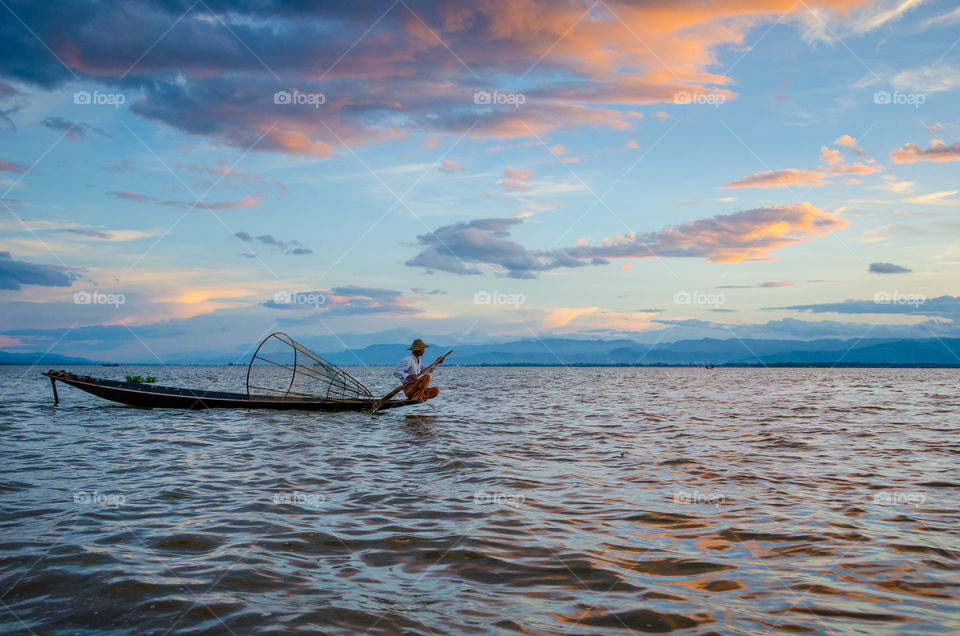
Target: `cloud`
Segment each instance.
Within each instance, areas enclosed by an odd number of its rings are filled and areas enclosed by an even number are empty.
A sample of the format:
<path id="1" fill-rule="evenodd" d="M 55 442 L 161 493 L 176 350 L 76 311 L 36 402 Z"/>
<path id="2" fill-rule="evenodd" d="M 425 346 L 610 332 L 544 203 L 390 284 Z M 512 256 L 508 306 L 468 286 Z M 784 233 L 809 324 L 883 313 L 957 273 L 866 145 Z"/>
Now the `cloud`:
<path id="1" fill-rule="evenodd" d="M 100 135 L 104 137 L 111 137 L 108 133 L 102 129 L 79 121 L 69 121 L 57 116 L 47 118 L 41 121 L 41 125 L 66 134 L 68 140 L 75 142 L 80 141 L 86 138 L 88 132 L 92 132 Z"/>
<path id="2" fill-rule="evenodd" d="M 842 6 L 809 6 L 800 19 L 804 25 L 803 38 L 810 42 L 820 40 L 833 44 L 850 34 L 861 35 L 878 29 L 888 24 L 899 21 L 905 13 L 920 6 L 925 0 L 877 0 L 873 2 Z"/>
<path id="3" fill-rule="evenodd" d="M 825 303 L 779 307 L 764 308 L 764 310 L 786 310 L 816 313 L 871 314 L 907 314 L 951 317 L 952 320 L 960 320 L 960 297 L 946 295 L 933 298 L 926 298 L 918 293 L 915 297 L 916 302 L 896 302 L 884 301 L 885 296 L 878 300 L 847 300 L 836 303 Z"/>
<path id="4" fill-rule="evenodd" d="M 747 188 L 818 187 L 836 183 L 835 179 L 857 175 L 871 175 L 883 170 L 872 161 L 843 164 L 844 155 L 842 151 L 823 145 L 820 149 L 820 161 L 828 165 L 809 169 L 781 169 L 754 173 L 719 186 L 726 189 Z M 847 148 L 862 158 L 866 153 L 856 145 L 856 139 L 848 135 L 842 135 L 832 142 L 836 145 Z M 848 178 L 841 181 L 846 184 L 859 184 L 859 180 Z"/>
<path id="5" fill-rule="evenodd" d="M 935 64 L 914 69 L 900 71 L 890 79 L 891 85 L 897 91 L 918 93 L 928 95 L 952 90 L 960 85 L 960 69 L 942 64 Z"/>
<path id="6" fill-rule="evenodd" d="M 889 274 L 910 273 L 913 271 L 906 267 L 887 262 L 876 262 L 870 264 L 868 270 L 870 273 L 881 274 Z"/>
<path id="7" fill-rule="evenodd" d="M 960 22 L 960 6 L 950 12 L 929 18 L 922 23 L 922 28 L 927 29 L 931 27 L 941 27 L 949 25 L 956 22 Z"/>
<path id="8" fill-rule="evenodd" d="M 754 173 L 719 186 L 726 189 L 747 188 L 778 188 L 796 186 L 818 187 L 830 184 L 830 179 L 846 175 L 869 175 L 882 171 L 881 167 L 860 163 L 845 165 L 834 165 L 809 169 L 786 169 Z"/>
<path id="9" fill-rule="evenodd" d="M 856 138 L 846 134 L 837 138 L 832 144 L 848 148 L 854 152 L 860 157 L 864 157 L 866 153 L 863 149 L 858 146 Z"/>
<path id="10" fill-rule="evenodd" d="M 28 170 L 27 166 L 11 162 L 0 160 L 0 171 L 12 172 L 18 174 L 24 174 Z"/>
<path id="11" fill-rule="evenodd" d="M 764 288 L 777 288 L 791 286 L 795 285 L 793 281 L 772 281 L 768 282 L 764 282 L 757 287 Z"/>
<path id="12" fill-rule="evenodd" d="M 253 208 L 259 204 L 259 199 L 249 196 L 244 197 L 238 202 L 231 202 L 209 203 L 202 201 L 188 201 L 162 200 L 151 196 L 129 191 L 111 191 L 106 193 L 121 199 L 138 203 L 150 203 L 164 206 L 191 209 L 203 209 L 216 211 Z"/>
<path id="13" fill-rule="evenodd" d="M 526 181 L 530 181 L 534 178 L 534 174 L 531 170 L 525 169 L 515 169 L 511 166 L 508 166 L 504 172 L 504 178 Z"/>
<path id="14" fill-rule="evenodd" d="M 943 191 L 935 192 L 908 198 L 907 201 L 914 203 L 918 203 L 930 205 L 956 205 L 957 201 L 951 198 L 959 192 L 958 190 L 951 190 L 949 191 Z"/>
<path id="15" fill-rule="evenodd" d="M 69 287 L 75 278 L 71 273 L 65 272 L 64 268 L 57 266 L 32 264 L 24 261 L 14 260 L 9 251 L 0 251 L 0 289 L 9 290 L 20 290 L 22 285 L 32 285 L 62 287 Z"/>
<path id="16" fill-rule="evenodd" d="M 131 160 L 126 158 L 121 160 L 118 165 L 104 166 L 103 170 L 107 172 L 126 172 L 131 173 L 136 172 L 136 168 Z"/>
<path id="17" fill-rule="evenodd" d="M 534 173 L 530 170 L 526 169 L 515 169 L 510 165 L 503 171 L 503 178 L 498 183 L 506 191 L 519 192 L 529 190 L 528 182 L 532 181 L 534 177 Z"/>
<path id="18" fill-rule="evenodd" d="M 603 240 L 600 245 L 591 245 L 588 238 L 580 239 L 575 246 L 546 250 L 530 250 L 510 239 L 509 230 L 524 222 L 520 219 L 491 218 L 442 226 L 432 232 L 418 236 L 422 251 L 405 263 L 409 266 L 423 267 L 430 271 L 445 271 L 463 275 L 479 275 L 485 271 L 478 265 L 490 265 L 515 278 L 532 278 L 536 273 L 555 269 L 607 264 L 613 258 L 705 258 L 713 262 L 734 262 L 746 260 L 768 260 L 772 252 L 782 247 L 822 237 L 849 224 L 846 220 L 820 210 L 808 203 L 760 208 L 686 222 L 680 226 L 642 234 L 632 233 Z"/>
<path id="19" fill-rule="evenodd" d="M 243 231 L 237 231 L 234 236 L 245 242 L 257 242 L 279 250 L 288 255 L 309 255 L 314 253 L 300 242 L 295 240 L 287 241 L 282 241 L 275 239 L 271 234 L 266 234 L 254 237 L 248 233 Z"/>
<path id="20" fill-rule="evenodd" d="M 454 161 L 450 160 L 445 160 L 439 168 L 440 171 L 445 173 L 452 174 L 458 172 L 463 172 L 464 168 L 459 164 Z"/>
<path id="21" fill-rule="evenodd" d="M 937 139 L 933 139 L 930 148 L 924 149 L 915 143 L 909 143 L 889 153 L 896 164 L 913 163 L 920 161 L 931 161 L 940 162 L 960 160 L 960 140 L 948 145 Z"/>
<path id="22" fill-rule="evenodd" d="M 439 270 L 464 275 L 478 275 L 484 273 L 477 265 L 491 265 L 505 270 L 508 276 L 516 278 L 532 278 L 535 271 L 543 271 L 561 266 L 577 267 L 585 264 L 578 260 L 569 258 L 552 258 L 535 254 L 509 238 L 509 229 L 523 223 L 522 219 L 499 218 L 488 218 L 442 226 L 431 232 L 417 237 L 419 244 L 425 248 L 405 263 L 410 267 L 425 267 L 429 271 Z"/>
<path id="23" fill-rule="evenodd" d="M 260 175 L 250 173 L 229 165 L 222 161 L 214 166 L 207 165 L 187 164 L 175 162 L 170 165 L 175 169 L 199 175 L 209 175 L 216 179 L 203 179 L 202 184 L 208 188 L 216 184 L 236 187 L 242 183 L 265 185 L 265 179 Z"/>
<path id="24" fill-rule="evenodd" d="M 802 320 L 794 318 L 785 318 L 762 323 L 720 323 L 705 321 L 676 321 L 671 326 L 671 339 L 684 338 L 704 338 L 709 337 L 721 339 L 735 338 L 784 339 L 795 339 L 802 340 L 832 338 L 842 339 L 877 338 L 908 338 L 957 337 L 960 333 L 955 323 L 938 319 L 922 321 L 915 324 L 884 324 L 828 320 Z"/>
<path id="25" fill-rule="evenodd" d="M 326 290 L 290 293 L 288 299 L 294 302 L 277 302 L 278 298 L 264 302 L 263 306 L 274 309 L 307 311 L 327 317 L 340 316 L 355 316 L 377 314 L 412 315 L 422 313 L 422 309 L 412 306 L 410 298 L 395 290 L 354 285 L 347 285 Z"/>
<path id="26" fill-rule="evenodd" d="M 474 137 L 530 137 L 569 127 L 602 127 L 629 131 L 639 117 L 622 113 L 622 107 L 671 102 L 678 91 L 734 98 L 731 78 L 718 71 L 721 51 L 745 45 L 749 31 L 766 25 L 803 22 L 811 11 L 845 20 L 863 0 L 811 0 L 795 5 L 778 0 L 700 3 L 695 11 L 672 0 L 610 0 L 593 6 L 547 0 L 465 3 L 296 3 L 265 0 L 191 6 L 185 15 L 179 3 L 130 0 L 105 13 L 94 3 L 72 3 L 52 16 L 40 5 L 17 3 L 17 14 L 34 32 L 11 20 L 0 25 L 0 68 L 4 77 L 51 90 L 79 77 L 138 94 L 129 111 L 184 132 L 247 148 L 263 136 L 255 149 L 318 157 L 332 157 L 340 146 L 354 146 L 415 134 L 471 132 Z M 474 92 L 496 90 L 498 77 L 521 78 L 510 90 L 527 98 L 520 107 L 474 103 Z M 279 91 L 325 94 L 324 104 L 274 103 L 273 94 Z M 157 25 L 176 25 L 157 40 Z M 38 42 L 48 43 L 54 55 Z"/>
<path id="27" fill-rule="evenodd" d="M 808 203 L 760 208 L 686 222 L 680 226 L 649 233 L 620 235 L 598 246 L 583 245 L 566 249 L 567 254 L 579 259 L 594 258 L 699 257 L 715 262 L 730 262 L 768 259 L 771 252 L 782 247 L 818 238 L 848 226 L 849 222 L 833 214 L 824 212 Z"/>
<path id="28" fill-rule="evenodd" d="M 843 160 L 843 154 L 840 150 L 832 149 L 826 146 L 821 146 L 821 156 L 820 154 L 821 161 L 829 165 L 833 165 L 839 163 Z"/>
<path id="29" fill-rule="evenodd" d="M 62 228 L 50 228 L 63 233 L 67 233 L 76 235 L 91 239 L 115 242 L 122 242 L 162 235 L 161 231 L 116 230 L 89 229 L 74 227 L 64 227 Z"/>

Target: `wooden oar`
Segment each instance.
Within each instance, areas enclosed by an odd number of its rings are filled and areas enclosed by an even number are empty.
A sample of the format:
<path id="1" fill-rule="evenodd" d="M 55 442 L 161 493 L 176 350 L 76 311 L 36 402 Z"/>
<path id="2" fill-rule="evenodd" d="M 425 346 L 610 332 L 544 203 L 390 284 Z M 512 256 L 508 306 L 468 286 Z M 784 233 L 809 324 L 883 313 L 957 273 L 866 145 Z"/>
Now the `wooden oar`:
<path id="1" fill-rule="evenodd" d="M 398 393 L 406 386 L 413 381 L 433 371 L 437 366 L 443 362 L 446 357 L 453 353 L 452 349 L 442 356 L 441 356 L 430 365 L 422 370 L 415 376 L 411 378 L 387 394 L 382 398 L 374 403 L 369 412 L 371 414 L 376 413 L 382 404 L 390 399 Z"/>

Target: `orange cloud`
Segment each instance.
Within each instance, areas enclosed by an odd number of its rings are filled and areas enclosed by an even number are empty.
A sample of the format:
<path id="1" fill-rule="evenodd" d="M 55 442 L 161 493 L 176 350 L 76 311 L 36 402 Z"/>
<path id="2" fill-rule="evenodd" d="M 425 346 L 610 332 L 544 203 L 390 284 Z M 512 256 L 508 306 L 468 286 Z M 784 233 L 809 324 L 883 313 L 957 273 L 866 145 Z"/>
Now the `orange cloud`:
<path id="1" fill-rule="evenodd" d="M 850 222 L 833 214 L 821 211 L 809 203 L 761 208 L 687 222 L 675 228 L 667 228 L 656 233 L 619 235 L 599 246 L 580 246 L 564 250 L 564 254 L 580 259 L 675 257 L 704 257 L 713 262 L 736 262 L 746 260 L 767 260 L 771 252 L 782 247 L 822 237 L 832 232 L 847 227 Z"/>
<path id="2" fill-rule="evenodd" d="M 849 135 L 842 135 L 836 139 L 833 143 L 839 146 L 846 147 L 853 151 L 860 157 L 864 157 L 866 153 L 863 149 L 857 146 L 856 140 L 857 139 Z"/>
<path id="3" fill-rule="evenodd" d="M 151 27 L 167 18 L 166 11 L 146 1 L 143 10 L 128 10 L 121 51 L 101 44 L 115 28 L 109 17 L 91 8 L 71 13 L 75 28 L 65 31 L 41 24 L 35 37 L 52 45 L 59 60 L 36 48 L 29 32 L 10 46 L 51 66 L 64 63 L 91 76 L 114 81 L 131 72 L 130 61 L 149 48 L 152 53 L 137 60 L 136 73 L 142 77 L 143 94 L 130 109 L 137 114 L 192 134 L 201 134 L 247 149 L 266 131 L 256 149 L 314 157 L 331 157 L 340 145 L 352 146 L 422 133 L 424 148 L 436 148 L 440 135 L 470 131 L 473 138 L 539 138 L 559 128 L 594 126 L 629 132 L 642 114 L 622 112 L 621 105 L 675 103 L 679 93 L 735 99 L 734 80 L 720 70 L 720 51 L 745 47 L 751 29 L 788 22 L 808 28 L 811 16 L 821 19 L 851 18 L 851 10 L 870 4 L 870 0 L 707 0 L 692 3 L 673 0 L 607 0 L 595 4 L 549 0 L 477 0 L 472 3 L 441 2 L 419 9 L 401 3 L 386 7 L 368 3 L 326 3 L 322 12 L 297 5 L 278 10 L 275 3 L 254 3 L 244 11 L 244 46 L 213 46 L 223 38 L 223 24 L 193 14 L 159 43 Z M 473 91 L 493 91 L 498 87 L 478 85 L 477 79 L 505 76 L 522 79 L 512 89 L 526 100 L 519 106 L 473 103 Z M 327 100 L 313 108 L 295 100 L 281 103 L 268 97 L 277 90 L 330 93 Z M 652 116 L 664 119 L 673 116 L 661 110 Z"/>
<path id="4" fill-rule="evenodd" d="M 826 146 L 821 146 L 821 153 L 820 155 L 821 161 L 829 165 L 833 165 L 839 163 L 843 160 L 843 154 L 840 150 L 831 149 Z"/>
<path id="5" fill-rule="evenodd" d="M 264 141 L 271 148 L 284 151 L 290 154 L 312 156 L 323 158 L 335 155 L 333 146 L 319 139 L 311 139 L 306 133 L 299 130 L 287 129 L 288 130 L 271 129 L 265 136 Z"/>
<path id="6" fill-rule="evenodd" d="M 846 175 L 867 175 L 877 173 L 883 169 L 878 166 L 857 163 L 848 165 L 839 165 L 810 169 L 786 169 L 754 173 L 720 186 L 725 189 L 748 188 L 776 188 L 796 186 L 818 187 L 831 183 L 830 178 Z"/>
<path id="7" fill-rule="evenodd" d="M 960 140 L 949 145 L 937 139 L 933 139 L 930 148 L 924 149 L 914 143 L 909 143 L 900 148 L 889 153 L 894 162 L 899 164 L 906 163 L 914 163 L 920 161 L 928 161 L 943 162 L 960 160 Z"/>

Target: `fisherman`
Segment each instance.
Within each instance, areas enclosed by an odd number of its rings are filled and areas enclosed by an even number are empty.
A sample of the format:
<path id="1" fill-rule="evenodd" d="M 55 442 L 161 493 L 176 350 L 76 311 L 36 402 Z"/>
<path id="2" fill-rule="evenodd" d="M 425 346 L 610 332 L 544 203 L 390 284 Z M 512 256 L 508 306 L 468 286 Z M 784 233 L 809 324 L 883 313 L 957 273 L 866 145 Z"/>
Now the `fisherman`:
<path id="1" fill-rule="evenodd" d="M 402 389 L 408 399 L 413 399 L 421 402 L 435 397 L 440 393 L 438 388 L 428 386 L 431 378 L 429 374 L 418 377 L 422 370 L 422 365 L 420 359 L 428 346 L 419 338 L 414 340 L 408 350 L 412 352 L 401 360 L 393 371 L 395 377 L 404 383 Z"/>

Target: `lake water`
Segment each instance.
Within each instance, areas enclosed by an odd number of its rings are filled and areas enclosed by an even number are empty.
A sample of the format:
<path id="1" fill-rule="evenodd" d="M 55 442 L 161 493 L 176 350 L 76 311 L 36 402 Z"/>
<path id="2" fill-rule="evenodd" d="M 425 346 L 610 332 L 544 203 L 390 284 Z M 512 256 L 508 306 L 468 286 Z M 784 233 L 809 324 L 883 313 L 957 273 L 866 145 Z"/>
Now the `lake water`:
<path id="1" fill-rule="evenodd" d="M 615 634 L 676 631 L 683 633 L 960 634 L 960 405 L 957 370 L 892 369 L 442 368 L 434 378 L 442 393 L 436 401 L 374 415 L 296 412 L 139 410 L 112 404 L 60 384 L 61 405 L 53 406 L 49 381 L 34 367 L 0 367 L 0 633 L 108 632 L 122 634 L 292 632 L 342 634 Z M 72 367 L 71 371 L 118 379 L 129 373 L 158 376 L 160 385 L 243 389 L 244 367 Z M 390 388 L 389 368 L 351 369 L 378 394 Z"/>

